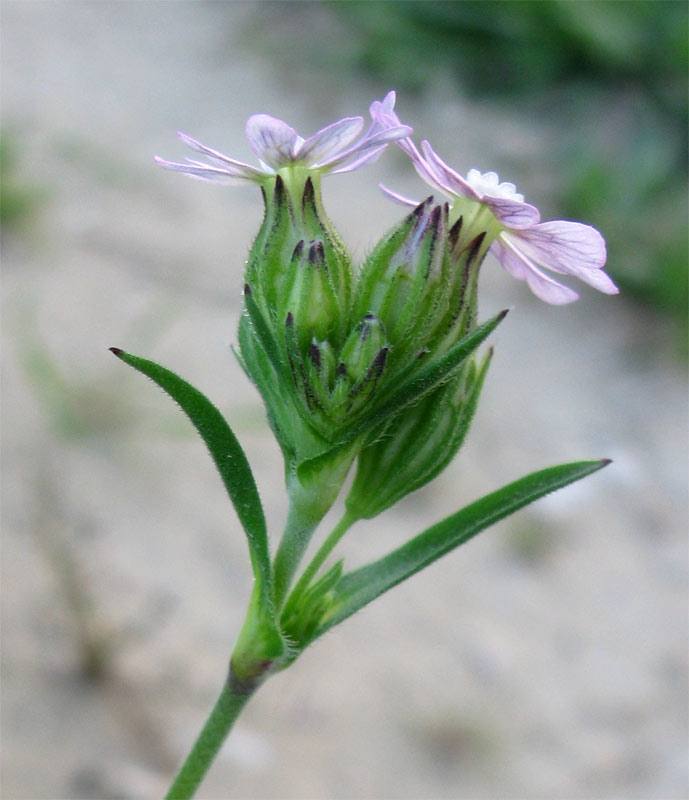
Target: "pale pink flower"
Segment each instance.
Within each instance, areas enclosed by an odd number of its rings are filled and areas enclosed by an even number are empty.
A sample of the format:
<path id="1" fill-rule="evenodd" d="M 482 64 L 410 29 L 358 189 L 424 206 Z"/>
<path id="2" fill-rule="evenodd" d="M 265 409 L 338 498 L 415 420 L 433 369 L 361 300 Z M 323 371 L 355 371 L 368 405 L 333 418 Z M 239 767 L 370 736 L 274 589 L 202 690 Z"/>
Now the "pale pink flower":
<path id="1" fill-rule="evenodd" d="M 218 184 L 231 184 L 241 181 L 262 183 L 284 168 L 302 167 L 311 172 L 321 174 L 349 172 L 374 161 L 390 142 L 409 135 L 412 128 L 401 123 L 389 124 L 390 114 L 394 114 L 395 92 L 391 90 L 382 101 L 376 101 L 370 105 L 371 122 L 367 131 L 360 137 L 365 122 L 362 117 L 344 118 L 323 128 L 307 139 L 303 139 L 285 122 L 265 114 L 252 115 L 246 123 L 246 136 L 259 161 L 258 167 L 227 157 L 182 133 L 178 134 L 184 143 L 204 156 L 206 161 L 187 159 L 185 163 L 173 163 L 156 156 L 156 162 L 165 168 L 178 171 L 199 179 Z"/>
<path id="2" fill-rule="evenodd" d="M 410 157 L 420 177 L 427 183 L 452 199 L 453 203 L 467 204 L 458 199 L 476 203 L 490 211 L 499 231 L 490 248 L 507 272 L 519 280 L 525 280 L 534 294 L 550 304 L 564 304 L 577 300 L 578 294 L 549 275 L 543 270 L 576 277 L 605 294 L 617 294 L 619 290 L 602 268 L 606 261 L 605 241 L 597 229 L 581 223 L 561 220 L 541 222 L 538 208 L 525 202 L 512 183 L 500 182 L 496 172 L 481 173 L 472 168 L 464 178 L 440 159 L 427 141 L 422 142 L 423 155 L 410 138 L 404 138 L 397 143 Z M 385 193 L 393 199 L 406 205 L 417 205 L 414 201 L 381 186 Z M 391 110 L 385 118 L 391 126 L 397 118 Z"/>

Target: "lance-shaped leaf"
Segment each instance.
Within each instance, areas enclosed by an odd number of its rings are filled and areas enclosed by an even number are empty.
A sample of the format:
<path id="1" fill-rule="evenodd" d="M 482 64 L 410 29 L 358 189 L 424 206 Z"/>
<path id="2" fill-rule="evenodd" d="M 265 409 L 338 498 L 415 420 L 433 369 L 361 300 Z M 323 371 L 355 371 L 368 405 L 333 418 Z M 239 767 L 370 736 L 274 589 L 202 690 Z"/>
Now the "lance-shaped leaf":
<path id="1" fill-rule="evenodd" d="M 118 348 L 111 348 L 112 352 L 123 361 L 150 378 L 175 400 L 193 423 L 209 450 L 247 536 L 254 575 L 261 584 L 266 597 L 270 598 L 271 582 L 271 572 L 266 523 L 259 495 L 250 466 L 242 448 L 220 411 L 200 392 L 174 373 L 152 361 L 129 354 Z"/>
<path id="2" fill-rule="evenodd" d="M 343 576 L 334 589 L 335 595 L 313 639 L 344 620 L 380 595 L 470 539 L 484 529 L 544 495 L 582 478 L 609 464 L 608 459 L 564 464 L 533 473 L 502 488 L 480 499 L 423 532 L 398 549 L 378 560 Z"/>

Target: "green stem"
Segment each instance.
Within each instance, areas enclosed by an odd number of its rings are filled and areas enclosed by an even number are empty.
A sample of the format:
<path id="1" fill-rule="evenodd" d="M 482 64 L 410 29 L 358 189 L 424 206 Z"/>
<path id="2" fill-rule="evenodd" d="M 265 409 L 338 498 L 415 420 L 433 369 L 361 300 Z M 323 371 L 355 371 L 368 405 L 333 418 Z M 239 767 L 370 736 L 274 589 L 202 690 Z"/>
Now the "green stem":
<path id="1" fill-rule="evenodd" d="M 320 547 L 308 565 L 299 579 L 287 602 L 286 607 L 299 597 L 308 587 L 311 581 L 344 534 L 351 528 L 354 523 L 358 521 L 359 517 L 347 510 L 327 538 Z"/>
<path id="2" fill-rule="evenodd" d="M 290 503 L 286 526 L 273 563 L 274 609 L 279 614 L 293 578 L 314 532 L 335 501 L 355 457 L 361 447 L 360 437 L 345 446 L 322 457 L 311 459 L 311 469 L 302 470 L 307 474 L 298 475 L 298 468 L 287 474 L 287 487 Z"/>
<path id="3" fill-rule="evenodd" d="M 257 681 L 251 685 L 241 684 L 234 678 L 231 672 L 213 709 L 187 758 L 181 767 L 166 796 L 166 800 L 190 800 L 206 774 L 238 716 L 262 681 Z"/>
<path id="4" fill-rule="evenodd" d="M 299 503 L 291 500 L 285 529 L 274 560 L 274 608 L 279 612 L 299 563 L 322 516 L 312 514 Z"/>

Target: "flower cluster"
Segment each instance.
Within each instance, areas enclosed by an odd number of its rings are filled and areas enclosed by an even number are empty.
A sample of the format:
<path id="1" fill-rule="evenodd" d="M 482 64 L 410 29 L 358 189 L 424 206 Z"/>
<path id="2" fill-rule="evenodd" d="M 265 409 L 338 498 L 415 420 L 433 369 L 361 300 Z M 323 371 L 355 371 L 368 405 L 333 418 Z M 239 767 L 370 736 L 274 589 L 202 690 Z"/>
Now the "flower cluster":
<path id="1" fill-rule="evenodd" d="M 610 295 L 618 290 L 602 268 L 606 261 L 605 241 L 596 229 L 575 221 L 541 222 L 540 213 L 509 183 L 501 183 L 496 173 L 471 169 L 464 178 L 441 159 L 426 140 L 418 147 L 395 111 L 395 92 L 370 105 L 370 124 L 365 132 L 362 117 L 345 117 L 304 139 L 285 122 L 260 113 L 248 119 L 245 135 L 260 164 L 256 167 L 228 157 L 181 133 L 183 142 L 206 158 L 179 163 L 156 159 L 161 166 L 213 183 L 259 183 L 265 200 L 265 217 L 248 259 L 245 276 L 245 310 L 239 329 L 239 359 L 264 398 L 270 422 L 284 453 L 291 499 L 319 519 L 332 504 L 353 462 L 358 470 L 346 503 L 353 517 L 373 517 L 444 469 L 461 445 L 478 400 L 490 357 L 479 358 L 474 352 L 503 316 L 478 325 L 477 280 L 485 255 L 491 251 L 511 276 L 524 281 L 539 298 L 556 305 L 570 302 L 578 296 L 549 273 L 573 276 Z M 380 240 L 358 270 L 323 207 L 319 185 L 322 175 L 351 171 L 370 164 L 393 142 L 408 156 L 422 180 L 449 200 L 439 205 L 430 197 L 419 203 L 382 186 L 388 196 L 415 209 Z"/>

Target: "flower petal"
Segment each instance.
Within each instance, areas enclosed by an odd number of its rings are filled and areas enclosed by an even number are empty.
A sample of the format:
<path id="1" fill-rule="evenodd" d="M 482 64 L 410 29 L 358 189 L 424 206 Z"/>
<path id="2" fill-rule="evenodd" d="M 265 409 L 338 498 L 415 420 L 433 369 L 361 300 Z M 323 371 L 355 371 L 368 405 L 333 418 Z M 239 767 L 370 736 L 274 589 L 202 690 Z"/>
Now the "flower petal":
<path id="1" fill-rule="evenodd" d="M 366 139 L 377 132 L 391 128 L 396 128 L 403 125 L 394 110 L 396 95 L 394 91 L 390 91 L 382 101 L 375 101 L 370 105 L 369 110 L 371 118 L 371 124 L 365 135 Z M 411 127 L 408 132 L 411 133 Z"/>
<path id="2" fill-rule="evenodd" d="M 557 220 L 539 224 L 520 234 L 520 238 L 525 244 L 527 251 L 548 259 L 550 263 L 555 263 L 564 270 L 578 266 L 583 266 L 589 269 L 601 268 L 606 262 L 606 249 L 603 237 L 595 228 L 576 222 Z"/>
<path id="3" fill-rule="evenodd" d="M 447 193 L 476 200 L 481 200 L 480 194 L 460 175 L 441 159 L 433 149 L 428 141 L 424 140 L 421 145 L 425 156 L 425 167 L 434 178 L 439 188 Z"/>
<path id="4" fill-rule="evenodd" d="M 341 166 L 334 168 L 330 165 L 334 162 L 329 165 L 328 173 L 337 174 L 351 172 L 367 164 L 375 162 L 386 148 L 387 145 L 383 145 L 368 152 L 366 152 L 355 157 L 351 155 L 344 159 Z"/>
<path id="5" fill-rule="evenodd" d="M 606 251 L 605 242 L 601 234 L 593 227 L 576 222 L 564 221 L 552 221 L 537 225 L 516 234 L 519 238 L 519 249 L 532 261 L 560 273 L 572 275 L 607 294 L 617 294 L 619 290 L 602 268 L 606 261 Z"/>
<path id="6" fill-rule="evenodd" d="M 402 124 L 379 130 L 374 133 L 369 132 L 357 147 L 357 149 L 368 149 L 409 137 L 413 130 L 410 126 Z"/>
<path id="7" fill-rule="evenodd" d="M 487 195 L 483 197 L 482 202 L 489 206 L 497 219 L 505 226 L 513 229 L 520 230 L 526 228 L 530 228 L 540 222 L 540 213 L 536 207 L 527 203 L 512 198 L 498 197 Z"/>
<path id="8" fill-rule="evenodd" d="M 265 178 L 264 174 L 257 171 L 259 178 L 249 173 L 243 174 L 238 170 L 233 173 L 226 169 L 205 165 L 198 162 L 192 162 L 185 164 L 170 162 L 156 156 L 155 161 L 163 168 L 183 173 L 191 177 L 206 181 L 212 183 L 222 185 L 232 185 L 246 180 L 260 182 Z M 253 168 L 247 167 L 250 171 Z"/>
<path id="9" fill-rule="evenodd" d="M 216 165 L 225 170 L 229 175 L 241 178 L 260 181 L 266 176 L 263 172 L 243 162 L 228 157 L 221 153 L 206 146 L 183 133 L 178 132 L 179 138 L 188 146 L 192 149 L 205 155 Z M 190 162 L 202 166 L 208 166 L 197 162 Z"/>
<path id="10" fill-rule="evenodd" d="M 379 184 L 379 187 L 385 195 L 394 201 L 402 205 L 413 207 L 419 206 L 419 201 L 407 197 L 391 190 L 383 184 Z"/>
<path id="11" fill-rule="evenodd" d="M 558 305 L 568 304 L 578 299 L 578 294 L 574 291 L 556 281 L 542 271 L 526 257 L 520 251 L 506 236 L 505 232 L 491 245 L 490 250 L 509 274 L 519 280 L 525 280 L 531 290 L 535 295 L 549 304 Z"/>
<path id="12" fill-rule="evenodd" d="M 297 149 L 302 141 L 294 129 L 293 129 L 283 121 L 265 114 L 256 114 L 249 118 L 246 125 L 246 135 L 252 149 L 262 162 L 275 170 L 279 169 L 293 161 Z"/>
<path id="13" fill-rule="evenodd" d="M 552 278 L 537 268 L 533 267 L 526 272 L 526 281 L 531 291 L 540 299 L 552 305 L 564 305 L 576 301 L 579 297 L 577 292 L 562 284 Z"/>
<path id="14" fill-rule="evenodd" d="M 360 140 L 346 150 L 325 161 L 313 165 L 314 168 L 328 167 L 328 172 L 342 172 L 349 171 L 375 159 L 389 143 L 409 134 L 412 130 L 407 126 L 398 126 L 378 131 L 372 134 L 368 133 Z M 371 155 L 371 151 L 376 151 L 375 155 Z M 362 159 L 363 155 L 371 156 Z"/>
<path id="15" fill-rule="evenodd" d="M 300 161 L 312 164 L 323 161 L 333 154 L 340 152 L 347 148 L 362 130 L 364 122 L 362 117 L 343 118 L 320 130 L 315 134 L 304 141 L 298 151 L 297 155 Z"/>
<path id="16" fill-rule="evenodd" d="M 373 101 L 371 104 L 369 109 L 372 120 L 380 116 L 387 117 L 394 117 L 394 124 L 396 125 L 400 124 L 399 118 L 397 116 L 394 112 L 394 108 L 396 99 L 396 91 L 390 90 L 382 101 Z"/>

